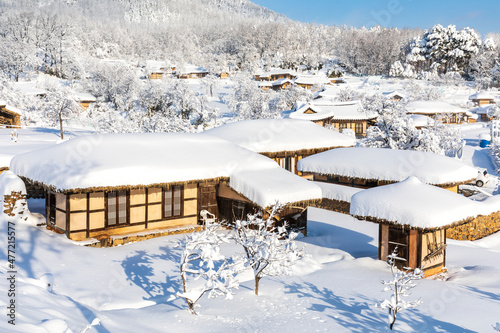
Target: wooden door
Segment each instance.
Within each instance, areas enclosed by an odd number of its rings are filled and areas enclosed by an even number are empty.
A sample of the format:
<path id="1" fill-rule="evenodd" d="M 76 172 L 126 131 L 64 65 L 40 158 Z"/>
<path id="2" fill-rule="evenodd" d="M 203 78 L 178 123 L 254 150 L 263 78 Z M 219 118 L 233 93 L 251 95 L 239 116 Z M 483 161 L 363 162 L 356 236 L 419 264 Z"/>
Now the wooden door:
<path id="1" fill-rule="evenodd" d="M 198 215 L 201 210 L 206 210 L 212 214 L 214 214 L 218 219 L 219 215 L 217 201 L 217 184 L 199 184 L 198 191 Z"/>

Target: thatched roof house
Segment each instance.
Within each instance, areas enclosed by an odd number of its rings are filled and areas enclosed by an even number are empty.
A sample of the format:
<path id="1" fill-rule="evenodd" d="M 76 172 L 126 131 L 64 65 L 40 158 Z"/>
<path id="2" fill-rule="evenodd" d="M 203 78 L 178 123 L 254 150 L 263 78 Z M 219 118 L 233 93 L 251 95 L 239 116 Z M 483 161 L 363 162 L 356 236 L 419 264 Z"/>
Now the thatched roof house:
<path id="1" fill-rule="evenodd" d="M 233 220 L 234 204 L 247 203 L 253 208 L 264 210 L 277 201 L 288 206 L 294 206 L 321 199 L 321 189 L 315 185 L 282 169 L 272 160 L 224 140 L 206 135 L 161 133 L 163 134 L 115 134 L 79 137 L 49 148 L 15 156 L 10 165 L 11 170 L 28 181 L 38 183 L 46 189 L 46 206 L 49 226 L 75 240 L 94 238 L 108 239 L 115 235 L 162 229 L 196 228 L 200 221 L 200 211 L 206 210 L 222 219 Z M 247 174 L 259 170 L 250 179 Z M 258 178 L 270 174 L 264 182 Z"/>
<path id="2" fill-rule="evenodd" d="M 499 92 L 487 91 L 480 91 L 469 96 L 469 100 L 470 100 L 475 103 L 479 106 L 484 105 L 494 104 L 495 103 L 495 99 L 499 97 Z"/>
<path id="3" fill-rule="evenodd" d="M 296 165 L 299 160 L 311 155 L 335 148 L 344 147 L 350 147 L 356 144 L 356 138 L 333 131 L 327 129 L 308 121 L 289 119 L 261 119 L 257 120 L 251 120 L 239 121 L 223 125 L 219 127 L 209 130 L 204 133 L 221 138 L 239 145 L 245 148 L 271 158 L 284 168 L 294 173 L 297 173 Z"/>
<path id="4" fill-rule="evenodd" d="M 352 186 L 366 188 L 398 182 L 412 176 L 427 184 L 438 186 L 456 192 L 458 185 L 472 182 L 477 176 L 478 170 L 465 164 L 458 160 L 433 153 L 408 150 L 402 150 L 379 148 L 339 148 L 311 156 L 301 160 L 297 165 L 298 171 L 312 173 L 315 180 L 337 183 Z"/>
<path id="5" fill-rule="evenodd" d="M 414 101 L 407 104 L 408 111 L 406 112 L 409 114 L 415 114 L 428 116 L 435 120 L 441 121 L 444 123 L 457 123 L 468 122 L 473 115 L 472 113 L 468 111 L 451 104 L 445 102 L 439 101 Z"/>
<path id="6" fill-rule="evenodd" d="M 353 195 L 351 199 L 350 214 L 357 218 L 379 223 L 379 259 L 384 260 L 397 248 L 397 260 L 400 267 L 414 268 L 421 268 L 427 276 L 440 272 L 445 265 L 447 229 L 468 223 L 480 214 L 488 215 L 498 210 L 498 197 L 495 203 L 489 202 L 483 203 L 470 200 L 462 196 L 440 188 L 422 183 L 415 177 L 410 177 L 404 181 L 394 184 L 361 191 Z"/>
<path id="7" fill-rule="evenodd" d="M 290 113 L 290 118 L 294 119 L 309 120 L 321 126 L 329 127 L 333 127 L 338 130 L 341 130 L 346 128 L 351 129 L 355 132 L 356 136 L 361 137 L 366 135 L 366 129 L 373 123 L 377 116 L 377 114 L 369 112 L 364 112 L 361 103 L 358 101 L 343 102 L 323 101 L 315 101 L 299 105 L 294 112 Z"/>

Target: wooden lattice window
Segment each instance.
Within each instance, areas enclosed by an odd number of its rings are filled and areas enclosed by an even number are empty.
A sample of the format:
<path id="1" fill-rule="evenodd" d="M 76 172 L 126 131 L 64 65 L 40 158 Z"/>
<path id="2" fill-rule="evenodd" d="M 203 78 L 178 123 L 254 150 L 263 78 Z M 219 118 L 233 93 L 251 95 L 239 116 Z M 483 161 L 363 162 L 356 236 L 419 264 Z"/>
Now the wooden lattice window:
<path id="1" fill-rule="evenodd" d="M 169 218 L 173 217 L 182 216 L 182 192 L 183 186 L 171 186 L 173 187 L 164 190 L 164 218 Z"/>
<path id="2" fill-rule="evenodd" d="M 120 191 L 116 192 L 109 192 L 107 196 L 107 209 L 108 207 L 107 215 L 107 225 L 110 226 L 120 225 L 127 224 L 127 218 L 128 214 L 127 205 L 127 191 Z"/>
<path id="3" fill-rule="evenodd" d="M 363 123 L 355 123 L 355 134 L 360 135 L 364 133 L 363 127 Z"/>
<path id="4" fill-rule="evenodd" d="M 397 266 L 400 268 L 407 267 L 409 258 L 409 248 L 408 250 L 409 242 L 409 230 L 402 229 L 389 227 L 388 240 L 388 254 L 391 255 L 397 247 L 397 257 L 395 258 Z"/>

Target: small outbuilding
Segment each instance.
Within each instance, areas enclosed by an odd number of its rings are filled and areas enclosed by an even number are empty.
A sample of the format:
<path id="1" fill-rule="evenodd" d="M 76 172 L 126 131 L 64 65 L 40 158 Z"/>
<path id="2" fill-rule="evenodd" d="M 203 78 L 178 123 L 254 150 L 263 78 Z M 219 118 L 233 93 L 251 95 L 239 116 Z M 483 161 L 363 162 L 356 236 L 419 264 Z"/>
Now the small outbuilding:
<path id="1" fill-rule="evenodd" d="M 21 111 L 14 107 L 9 105 L 5 102 L 4 101 L 0 101 L 0 125 L 2 125 L 10 127 L 19 127 L 21 124 L 21 120 L 20 122 L 21 116 Z"/>
<path id="2" fill-rule="evenodd" d="M 399 183 L 358 192 L 352 196 L 350 209 L 350 213 L 356 218 L 374 222 L 379 224 L 379 259 L 386 261 L 388 256 L 396 249 L 397 253 L 396 262 L 401 269 L 410 269 L 421 268 L 426 276 L 438 274 L 446 267 L 446 229 L 455 226 L 466 223 L 478 214 L 475 202 L 457 194 L 421 182 L 415 177 L 411 177 Z"/>
<path id="3" fill-rule="evenodd" d="M 297 165 L 298 170 L 307 173 L 313 174 L 314 180 L 362 188 L 368 188 L 395 183 L 412 176 L 427 184 L 434 185 L 457 193 L 459 185 L 471 183 L 477 178 L 478 170 L 455 159 L 434 153 L 409 150 L 400 150 L 384 148 L 355 148 L 340 148 L 320 153 L 300 160 Z"/>
<path id="4" fill-rule="evenodd" d="M 491 104 L 495 104 L 495 100 L 498 96 L 498 92 L 486 91 L 481 91 L 476 93 L 469 96 L 469 100 L 473 102 L 478 106 L 488 105 Z"/>
<path id="5" fill-rule="evenodd" d="M 90 105 L 91 104 L 96 102 L 96 97 L 89 93 L 73 93 L 72 95 L 75 100 L 80 104 L 83 109 L 87 109 Z"/>
<path id="6" fill-rule="evenodd" d="M 239 145 L 249 150 L 260 154 L 270 158 L 277 162 L 281 167 L 293 173 L 299 174 L 296 166 L 298 161 L 306 157 L 335 148 L 346 147 L 351 147 L 356 145 L 356 138 L 327 129 L 308 121 L 291 119 L 258 119 L 233 122 L 204 132 L 203 133 L 220 138 Z"/>

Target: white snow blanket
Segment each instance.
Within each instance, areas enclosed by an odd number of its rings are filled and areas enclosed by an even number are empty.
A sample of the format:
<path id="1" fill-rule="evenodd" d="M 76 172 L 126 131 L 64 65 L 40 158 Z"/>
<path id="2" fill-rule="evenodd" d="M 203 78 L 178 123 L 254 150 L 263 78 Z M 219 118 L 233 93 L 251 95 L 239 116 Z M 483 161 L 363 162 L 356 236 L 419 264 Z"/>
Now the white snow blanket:
<path id="1" fill-rule="evenodd" d="M 289 151 L 296 151 L 306 149 L 328 148 L 339 147 L 348 147 L 356 145 L 356 139 L 350 136 L 333 131 L 320 126 L 308 121 L 288 119 L 261 119 L 257 120 L 251 120 L 239 121 L 223 125 L 202 133 L 216 136 L 255 152 L 263 153 Z"/>
<path id="2" fill-rule="evenodd" d="M 264 208 L 274 205 L 277 200 L 282 204 L 318 199 L 322 199 L 322 191 L 320 187 L 313 182 L 301 178 L 282 168 L 275 168 L 263 170 L 246 170 L 232 174 L 229 185 L 238 192 L 244 195 L 253 202 Z"/>
<path id="3" fill-rule="evenodd" d="M 442 228 L 465 219 L 483 214 L 488 215 L 500 209 L 498 198 L 482 202 L 473 201 L 463 196 L 444 189 L 422 183 L 415 177 L 411 177 L 402 182 L 374 188 L 359 192 L 353 196 L 351 202 L 350 213 L 355 216 L 371 217 L 385 220 L 410 227 L 427 229 Z"/>
<path id="4" fill-rule="evenodd" d="M 322 191 L 322 197 L 328 199 L 342 201 L 346 202 L 350 202 L 353 195 L 359 192 L 364 190 L 364 189 L 347 186 L 316 181 L 314 183 L 320 187 Z"/>
<path id="5" fill-rule="evenodd" d="M 401 150 L 381 148 L 339 148 L 310 156 L 299 161 L 297 167 L 299 171 L 334 175 L 353 178 L 370 179 L 389 181 L 401 181 L 411 176 L 415 176 L 422 182 L 434 185 L 465 182 L 477 178 L 478 170 L 455 159 L 434 153 L 406 150 Z"/>

